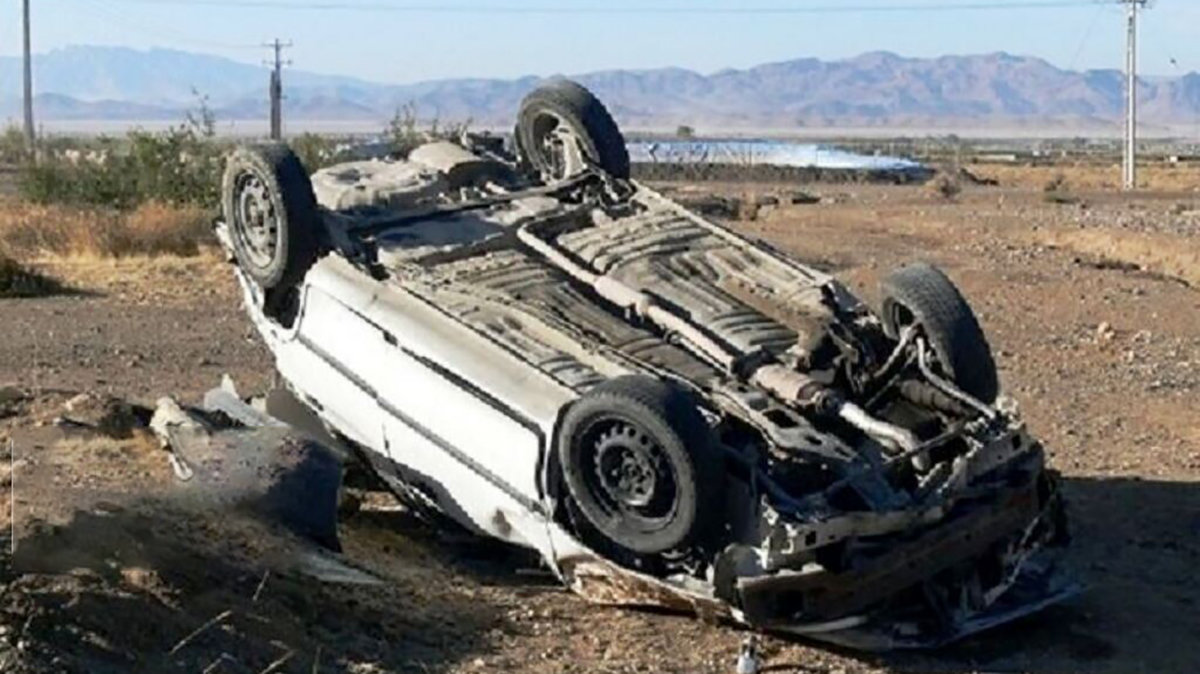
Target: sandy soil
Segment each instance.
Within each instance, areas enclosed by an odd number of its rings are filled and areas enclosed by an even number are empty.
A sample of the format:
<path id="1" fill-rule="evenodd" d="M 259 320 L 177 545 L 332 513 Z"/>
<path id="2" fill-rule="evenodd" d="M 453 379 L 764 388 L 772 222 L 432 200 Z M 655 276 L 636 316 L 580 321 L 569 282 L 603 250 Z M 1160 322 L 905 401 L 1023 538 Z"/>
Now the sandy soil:
<path id="1" fill-rule="evenodd" d="M 41 268 L 78 290 L 73 295 L 0 301 L 0 384 L 12 382 L 30 398 L 0 405 L 0 432 L 15 441 L 18 556 L 0 565 L 0 671 L 248 671 L 322 671 L 731 672 L 743 632 L 685 617 L 590 606 L 558 588 L 525 554 L 433 530 L 397 512 L 377 493 L 341 525 L 346 559 L 386 581 L 377 587 L 317 585 L 289 566 L 294 542 L 230 513 L 181 508 L 169 498 L 170 472 L 154 444 L 140 436 L 120 440 L 75 435 L 49 423 L 79 391 L 106 393 L 144 405 L 169 392 L 192 402 L 226 371 L 236 373 L 244 391 L 261 390 L 271 379 L 270 365 L 239 310 L 233 285 L 219 261 L 204 259 L 44 263 Z M 1074 204 L 1047 203 L 1038 187 L 970 187 L 953 203 L 914 187 L 808 186 L 822 203 L 769 208 L 737 226 L 835 272 L 869 300 L 878 276 L 908 259 L 932 259 L 960 283 L 990 335 L 1007 391 L 1019 400 L 1065 478 L 1075 533 L 1074 562 L 1092 589 L 1068 604 L 937 653 L 866 656 L 837 652 L 795 640 L 767 639 L 768 671 L 829 672 L 899 671 L 1194 672 L 1200 662 L 1200 585 L 1194 577 L 1200 558 L 1200 386 L 1200 196 L 1185 190 L 1132 197 L 1078 192 Z M 704 185 L 703 190 L 788 194 L 785 186 Z M 188 635 L 228 610 L 230 614 L 187 641 Z"/>

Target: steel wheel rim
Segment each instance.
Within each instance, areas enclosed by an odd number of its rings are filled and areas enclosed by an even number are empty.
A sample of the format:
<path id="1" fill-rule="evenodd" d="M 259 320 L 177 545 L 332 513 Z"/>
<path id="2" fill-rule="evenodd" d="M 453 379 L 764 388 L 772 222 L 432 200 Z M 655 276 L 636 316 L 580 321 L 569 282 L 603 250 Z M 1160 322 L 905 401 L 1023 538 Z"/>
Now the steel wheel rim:
<path id="1" fill-rule="evenodd" d="M 669 523 L 676 511 L 679 491 L 674 467 L 651 434 L 637 424 L 623 419 L 609 418 L 594 423 L 583 436 L 583 448 L 589 459 L 584 479 L 588 491 L 602 512 L 609 518 L 632 518 L 643 530 L 659 529 Z"/>
<path id="2" fill-rule="evenodd" d="M 281 229 L 278 212 L 266 181 L 256 173 L 247 171 L 236 178 L 234 189 L 234 232 L 251 263 L 259 267 L 268 267 L 273 261 L 279 248 L 279 236 Z"/>
<path id="3" fill-rule="evenodd" d="M 533 123 L 534 139 L 534 151 L 538 153 L 542 159 L 543 171 L 549 178 L 560 180 L 580 173 L 587 167 L 582 140 L 570 123 L 557 115 L 547 112 L 538 116 Z"/>

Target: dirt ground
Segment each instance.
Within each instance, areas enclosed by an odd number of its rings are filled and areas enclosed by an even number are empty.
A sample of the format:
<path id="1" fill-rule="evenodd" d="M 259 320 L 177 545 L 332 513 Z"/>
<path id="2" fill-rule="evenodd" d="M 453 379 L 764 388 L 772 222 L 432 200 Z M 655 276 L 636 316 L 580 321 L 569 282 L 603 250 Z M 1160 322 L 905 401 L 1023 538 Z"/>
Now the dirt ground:
<path id="1" fill-rule="evenodd" d="M 272 379 L 270 362 L 243 319 L 228 271 L 214 258 L 43 262 L 38 269 L 65 281 L 75 292 L 48 298 L 0 300 L 0 384 L 11 383 L 26 397 L 0 403 L 0 434 L 13 438 L 16 472 L 3 480 L 14 488 L 18 553 L 0 565 L 0 671 L 33 672 L 335 672 L 732 672 L 743 632 L 689 617 L 590 606 L 560 588 L 528 555 L 441 532 L 409 517 L 376 493 L 341 522 L 345 560 L 385 581 L 377 586 L 317 584 L 295 566 L 294 542 L 232 512 L 181 505 L 170 498 L 171 471 L 153 441 L 139 435 L 119 440 L 78 433 L 53 423 L 67 401 L 84 391 L 149 405 L 166 393 L 192 403 L 225 372 L 235 373 L 244 392 L 262 391 Z M 920 187 L 804 186 L 821 203 L 769 206 L 737 226 L 836 274 L 871 301 L 879 275 L 908 260 L 928 259 L 944 267 L 973 303 L 994 346 L 1003 381 L 1064 476 L 1074 532 L 1073 562 L 1091 589 L 1065 605 L 937 652 L 862 656 L 787 638 L 765 640 L 766 672 L 1195 672 L 1200 664 L 1200 362 L 1200 193 L 1181 189 L 1133 196 L 1079 191 L 1064 203 L 1049 202 L 1039 186 L 997 187 L 971 187 L 949 202 Z M 791 186 L 667 185 L 668 190 L 790 195 Z"/>

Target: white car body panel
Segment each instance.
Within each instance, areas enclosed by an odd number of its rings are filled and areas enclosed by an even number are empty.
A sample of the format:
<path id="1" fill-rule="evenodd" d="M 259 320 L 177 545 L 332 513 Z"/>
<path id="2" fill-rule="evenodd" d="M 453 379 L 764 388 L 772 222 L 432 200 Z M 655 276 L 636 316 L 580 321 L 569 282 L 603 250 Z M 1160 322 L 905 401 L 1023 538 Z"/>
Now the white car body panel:
<path id="1" fill-rule="evenodd" d="M 395 287 L 372 281 L 335 256 L 315 265 L 307 278 L 296 328 L 286 331 L 257 310 L 250 312 L 255 324 L 275 355 L 277 370 L 293 390 L 337 433 L 404 466 L 410 479 L 436 493 L 439 507 L 469 528 L 538 550 L 548 559 L 554 559 L 538 474 L 559 407 L 574 396 L 546 377 L 531 376 L 526 368 L 517 373 L 509 355 L 485 340 L 470 344 L 428 322 L 413 319 L 411 312 L 437 312 Z M 514 412 L 529 416 L 523 423 L 456 385 L 428 365 L 472 347 L 482 350 L 470 371 L 455 374 L 477 383 L 491 383 L 502 395 L 515 386 L 541 395 L 521 397 L 539 403 Z M 256 287 L 240 276 L 249 307 L 261 306 Z M 334 293 L 357 306 L 334 299 Z"/>

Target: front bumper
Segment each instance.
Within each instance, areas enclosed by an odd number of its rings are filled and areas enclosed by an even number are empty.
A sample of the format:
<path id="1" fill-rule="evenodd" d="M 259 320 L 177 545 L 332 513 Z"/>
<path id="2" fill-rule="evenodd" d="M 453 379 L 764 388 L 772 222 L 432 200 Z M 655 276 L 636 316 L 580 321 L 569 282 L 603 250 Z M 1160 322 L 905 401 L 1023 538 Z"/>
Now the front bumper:
<path id="1" fill-rule="evenodd" d="M 1057 563 L 1057 550 L 1067 540 L 1063 502 L 1051 473 L 1039 473 L 1025 483 L 998 491 L 992 498 L 960 504 L 953 515 L 936 526 L 902 540 L 881 541 L 876 554 L 856 556 L 837 574 L 817 565 L 737 581 L 737 601 L 746 622 L 763 629 L 799 634 L 862 650 L 935 647 L 1031 613 L 1078 593 L 1083 587 Z"/>
<path id="2" fill-rule="evenodd" d="M 1007 588 L 993 603 L 979 610 L 940 614 L 930 606 L 913 607 L 906 611 L 884 612 L 871 616 L 862 616 L 829 624 L 827 629 L 811 626 L 777 626 L 773 630 L 801 635 L 848 648 L 864 651 L 875 652 L 903 649 L 929 649 L 942 647 L 963 638 L 1033 614 L 1082 592 L 1086 587 L 1059 565 L 1052 551 L 1041 551 L 1028 558 L 1022 568 Z"/>

